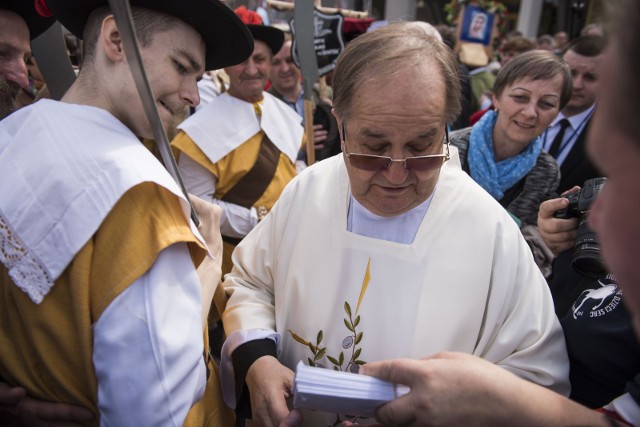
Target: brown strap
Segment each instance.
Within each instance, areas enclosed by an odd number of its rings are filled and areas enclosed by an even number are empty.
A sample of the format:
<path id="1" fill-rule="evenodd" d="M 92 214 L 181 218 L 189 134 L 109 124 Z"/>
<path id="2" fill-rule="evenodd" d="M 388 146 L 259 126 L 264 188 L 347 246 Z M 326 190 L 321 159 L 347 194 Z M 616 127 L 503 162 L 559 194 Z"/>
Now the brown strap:
<path id="1" fill-rule="evenodd" d="M 255 203 L 265 192 L 274 177 L 279 162 L 280 152 L 265 134 L 262 139 L 258 157 L 254 165 L 220 200 L 232 203 L 248 208 L 252 207 Z"/>

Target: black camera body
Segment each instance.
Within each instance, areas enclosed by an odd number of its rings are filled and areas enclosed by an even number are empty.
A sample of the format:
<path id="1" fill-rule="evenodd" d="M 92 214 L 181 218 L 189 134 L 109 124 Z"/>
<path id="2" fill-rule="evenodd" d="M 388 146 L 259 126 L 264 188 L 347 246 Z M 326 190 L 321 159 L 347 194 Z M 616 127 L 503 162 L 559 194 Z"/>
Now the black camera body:
<path id="1" fill-rule="evenodd" d="M 577 272 L 586 276 L 595 277 L 599 277 L 606 273 L 605 269 L 602 262 L 601 251 L 596 233 L 590 228 L 588 214 L 593 203 L 604 187 L 607 178 L 601 177 L 586 180 L 580 191 L 563 196 L 569 200 L 569 204 L 566 208 L 559 210 L 554 213 L 554 217 L 566 219 L 573 218 L 579 218 L 579 223 L 574 252 L 572 260 L 572 266 Z"/>

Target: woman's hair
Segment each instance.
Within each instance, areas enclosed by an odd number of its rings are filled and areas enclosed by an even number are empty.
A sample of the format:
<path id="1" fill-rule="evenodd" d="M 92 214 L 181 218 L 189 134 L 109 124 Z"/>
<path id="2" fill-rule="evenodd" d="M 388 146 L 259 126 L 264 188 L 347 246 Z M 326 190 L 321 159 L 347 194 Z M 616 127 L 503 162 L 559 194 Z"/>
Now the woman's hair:
<path id="1" fill-rule="evenodd" d="M 494 96 L 499 97 L 505 88 L 520 80 L 552 80 L 558 76 L 562 76 L 562 87 L 560 95 L 560 110 L 565 106 L 570 99 L 572 94 L 572 78 L 570 69 L 563 59 L 548 51 L 538 50 L 532 50 L 518 55 L 509 61 L 499 72 L 494 83 L 493 92 Z"/>
<path id="2" fill-rule="evenodd" d="M 142 47 L 148 46 L 152 39 L 153 34 L 158 32 L 165 31 L 173 27 L 176 23 L 181 21 L 179 19 L 166 14 L 148 9 L 137 7 L 131 7 L 131 11 L 137 38 Z M 112 13 L 108 7 L 99 7 L 92 12 L 89 17 L 83 33 L 83 61 L 87 63 L 92 63 L 95 55 L 95 49 L 101 29 L 102 21 Z"/>
<path id="3" fill-rule="evenodd" d="M 335 111 L 344 119 L 349 119 L 351 112 L 352 101 L 359 87 L 364 83 L 373 79 L 383 79 L 388 78 L 399 72 L 424 64 L 435 64 L 440 71 L 445 87 L 445 118 L 449 123 L 454 122 L 461 109 L 460 92 L 460 82 L 456 60 L 451 50 L 441 41 L 426 34 L 422 28 L 407 22 L 397 22 L 364 34 L 349 43 L 338 59 L 333 76 L 333 98 Z"/>

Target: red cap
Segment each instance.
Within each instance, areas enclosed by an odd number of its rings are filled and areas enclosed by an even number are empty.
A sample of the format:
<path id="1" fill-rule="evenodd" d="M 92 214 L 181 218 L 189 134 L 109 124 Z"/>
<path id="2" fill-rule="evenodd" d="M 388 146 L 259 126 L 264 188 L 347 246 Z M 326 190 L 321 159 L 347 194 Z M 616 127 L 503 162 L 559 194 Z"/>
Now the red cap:
<path id="1" fill-rule="evenodd" d="M 244 6 L 239 6 L 235 11 L 239 18 L 247 25 L 251 24 L 252 25 L 263 25 L 263 21 L 261 17 L 257 12 L 249 10 Z"/>
<path id="2" fill-rule="evenodd" d="M 52 14 L 48 7 L 46 3 L 46 0 L 35 0 L 35 8 L 38 14 L 42 16 L 43 17 L 47 18 L 52 16 Z"/>

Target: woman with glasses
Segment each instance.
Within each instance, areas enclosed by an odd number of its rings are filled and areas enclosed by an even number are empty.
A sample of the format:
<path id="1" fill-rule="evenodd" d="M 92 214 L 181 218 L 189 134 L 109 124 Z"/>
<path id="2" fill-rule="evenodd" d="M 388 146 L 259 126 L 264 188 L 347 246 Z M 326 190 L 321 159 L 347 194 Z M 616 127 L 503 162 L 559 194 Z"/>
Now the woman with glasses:
<path id="1" fill-rule="evenodd" d="M 334 112 L 339 126 L 343 153 L 312 165 L 291 181 L 270 213 L 239 244 L 233 254 L 234 269 L 225 277 L 224 288 L 229 298 L 222 318 L 227 338 L 222 351 L 222 381 L 227 403 L 240 408 L 252 407 L 253 420 L 264 425 L 278 425 L 290 413 L 285 400 L 292 394 L 293 370 L 299 362 L 335 370 L 354 372 L 364 363 L 390 357 L 419 358 L 441 351 L 456 350 L 479 356 L 533 382 L 562 393 L 568 393 L 568 362 L 563 338 L 548 289 L 519 230 L 507 213 L 458 166 L 445 131 L 460 110 L 460 86 L 454 55 L 440 42 L 409 23 L 396 23 L 365 34 L 350 43 L 340 57 L 333 76 Z M 327 426 L 348 418 L 335 410 L 324 412 L 304 411 L 304 426 Z"/>
<path id="2" fill-rule="evenodd" d="M 508 62 L 498 74 L 493 90 L 495 110 L 489 111 L 472 127 L 453 132 L 451 136 L 451 144 L 457 147 L 462 167 L 481 186 L 503 206 L 521 227 L 527 224 L 536 225 L 538 209 L 541 203 L 552 196 L 559 184 L 560 170 L 553 157 L 543 151 L 540 137 L 571 97 L 572 83 L 570 70 L 563 60 L 548 52 L 536 50 L 523 53 Z"/>

